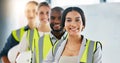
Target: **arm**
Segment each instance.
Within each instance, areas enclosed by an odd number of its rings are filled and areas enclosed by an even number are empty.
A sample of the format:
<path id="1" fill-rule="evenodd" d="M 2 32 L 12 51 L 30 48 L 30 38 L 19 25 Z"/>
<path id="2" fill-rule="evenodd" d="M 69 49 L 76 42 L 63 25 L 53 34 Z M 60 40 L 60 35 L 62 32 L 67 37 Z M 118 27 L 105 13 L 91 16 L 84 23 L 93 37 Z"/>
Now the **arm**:
<path id="1" fill-rule="evenodd" d="M 8 56 L 7 58 L 8 52 L 11 48 L 19 43 L 20 42 L 16 41 L 12 35 L 12 33 L 8 38 L 6 43 L 3 49 L 0 54 L 0 57 L 2 61 L 2 63 L 9 63 Z"/>
<path id="2" fill-rule="evenodd" d="M 94 62 L 92 63 L 102 63 L 102 46 L 100 42 L 98 42 L 97 45 L 96 52 L 95 50 L 94 57 Z"/>
<path id="3" fill-rule="evenodd" d="M 2 63 L 10 63 L 7 57 L 8 56 L 3 56 L 1 57 Z"/>

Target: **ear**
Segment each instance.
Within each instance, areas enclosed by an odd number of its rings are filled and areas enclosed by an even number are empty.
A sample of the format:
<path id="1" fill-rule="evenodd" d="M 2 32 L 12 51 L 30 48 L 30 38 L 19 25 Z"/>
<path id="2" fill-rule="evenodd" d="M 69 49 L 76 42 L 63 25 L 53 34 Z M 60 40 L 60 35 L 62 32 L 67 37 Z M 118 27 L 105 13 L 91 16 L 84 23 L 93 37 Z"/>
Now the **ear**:
<path id="1" fill-rule="evenodd" d="M 83 31 L 85 27 L 86 26 L 82 26 L 82 30 L 80 31 Z"/>

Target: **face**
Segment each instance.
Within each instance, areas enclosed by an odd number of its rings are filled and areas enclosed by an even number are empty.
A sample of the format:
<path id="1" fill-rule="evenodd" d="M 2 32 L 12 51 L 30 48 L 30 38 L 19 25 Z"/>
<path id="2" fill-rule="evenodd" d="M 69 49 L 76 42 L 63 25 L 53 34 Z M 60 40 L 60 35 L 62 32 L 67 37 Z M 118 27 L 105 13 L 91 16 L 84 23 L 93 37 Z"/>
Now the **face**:
<path id="1" fill-rule="evenodd" d="M 53 31 L 60 31 L 64 28 L 61 26 L 61 20 L 62 10 L 61 12 L 59 11 L 52 10 L 54 11 L 51 11 L 50 21 L 50 25 Z"/>
<path id="2" fill-rule="evenodd" d="M 49 19 L 50 8 L 47 6 L 41 6 L 38 11 L 39 20 L 41 24 L 43 24 L 48 23 Z"/>
<path id="3" fill-rule="evenodd" d="M 26 5 L 25 14 L 29 24 L 33 25 L 34 24 L 35 24 L 37 13 L 37 5 L 33 3 L 30 3 Z"/>
<path id="4" fill-rule="evenodd" d="M 77 11 L 71 11 L 69 12 L 68 12 L 65 18 L 65 27 L 66 31 L 70 34 L 68 35 L 80 35 L 81 32 L 84 27 L 83 24 L 81 16 Z"/>

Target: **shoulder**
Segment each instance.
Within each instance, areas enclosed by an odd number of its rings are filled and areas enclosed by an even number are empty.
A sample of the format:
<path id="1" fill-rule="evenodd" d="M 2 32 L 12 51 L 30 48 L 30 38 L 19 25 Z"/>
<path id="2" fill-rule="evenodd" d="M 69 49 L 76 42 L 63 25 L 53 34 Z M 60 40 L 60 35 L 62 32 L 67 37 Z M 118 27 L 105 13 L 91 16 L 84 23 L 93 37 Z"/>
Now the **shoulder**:
<path id="1" fill-rule="evenodd" d="M 89 44 L 90 47 L 93 43 L 94 44 L 93 46 L 94 50 L 93 48 L 95 54 L 96 50 L 97 51 L 101 50 L 102 52 L 102 43 L 99 41 L 92 40 L 88 39 L 86 39 L 86 44 Z M 91 45 L 91 43 L 92 43 L 92 44 Z"/>
<path id="2" fill-rule="evenodd" d="M 27 26 L 23 26 L 25 27 L 22 27 L 18 29 L 12 30 L 12 33 L 22 30 L 25 30 Z"/>
<path id="3" fill-rule="evenodd" d="M 102 43 L 100 41 L 96 41 L 96 45 L 97 49 L 99 46 L 102 50 Z"/>
<path id="4" fill-rule="evenodd" d="M 94 43 L 97 49 L 99 46 L 102 50 L 102 45 L 101 41 L 97 41 L 88 39 L 86 39 L 86 42 L 89 41 Z"/>

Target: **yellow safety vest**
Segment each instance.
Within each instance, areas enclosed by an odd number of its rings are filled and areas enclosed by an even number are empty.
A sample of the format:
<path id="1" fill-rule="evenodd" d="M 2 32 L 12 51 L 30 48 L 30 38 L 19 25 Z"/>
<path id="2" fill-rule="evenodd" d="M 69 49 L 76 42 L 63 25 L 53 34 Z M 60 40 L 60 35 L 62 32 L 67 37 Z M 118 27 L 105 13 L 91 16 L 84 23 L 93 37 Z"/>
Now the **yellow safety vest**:
<path id="1" fill-rule="evenodd" d="M 23 35 L 25 31 L 24 28 L 26 27 L 23 27 L 17 30 L 12 31 L 12 34 L 15 40 L 19 42 L 21 41 L 19 40 L 21 40 Z"/>
<path id="2" fill-rule="evenodd" d="M 87 62 L 89 58 L 88 57 L 88 55 L 90 52 L 89 51 L 91 40 L 87 40 L 86 47 L 81 59 L 80 60 L 81 63 L 89 63 Z M 93 54 L 96 48 L 96 42 L 94 42 L 93 45 L 93 49 L 92 50 L 94 51 L 91 51 L 92 53 Z M 91 60 L 93 57 L 90 58 Z M 92 56 L 93 56 L 93 55 L 92 54 Z"/>
<path id="3" fill-rule="evenodd" d="M 93 56 L 92 58 L 94 51 L 96 50 L 96 46 L 97 42 L 89 40 L 87 40 L 85 49 L 81 59 L 80 58 L 80 63 L 92 63 L 93 62 L 93 58 L 92 60 Z M 54 46 L 52 51 L 53 53 L 54 58 L 56 55 L 56 53 L 58 49 L 58 47 L 62 42 L 61 43 L 57 42 Z M 89 52 L 93 52 L 91 54 L 87 53 Z M 91 49 L 91 47 L 92 47 L 92 48 Z M 91 50 L 93 51 L 90 51 Z M 90 55 L 90 56 L 89 57 L 89 55 Z M 90 60 L 90 61 L 89 62 L 89 60 Z"/>
<path id="4" fill-rule="evenodd" d="M 28 35 L 27 33 L 28 36 L 27 37 L 29 41 L 29 43 L 32 43 L 28 45 L 30 45 L 31 48 L 32 46 L 32 51 L 36 52 L 35 53 L 35 57 L 33 58 L 32 58 L 35 62 L 33 63 L 42 63 L 43 60 L 47 58 L 46 57 L 49 51 L 52 47 L 52 43 L 50 39 L 50 35 L 48 34 L 46 34 L 41 37 L 40 38 L 37 30 L 38 29 L 33 29 L 35 30 L 28 30 Z M 31 38 L 30 39 L 30 37 L 31 37 Z"/>

